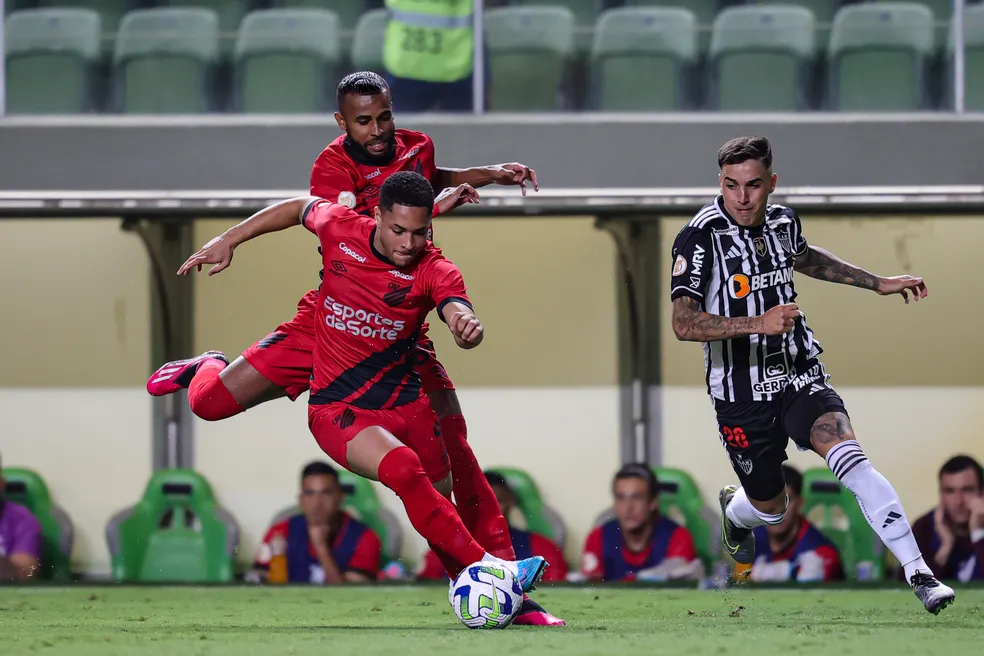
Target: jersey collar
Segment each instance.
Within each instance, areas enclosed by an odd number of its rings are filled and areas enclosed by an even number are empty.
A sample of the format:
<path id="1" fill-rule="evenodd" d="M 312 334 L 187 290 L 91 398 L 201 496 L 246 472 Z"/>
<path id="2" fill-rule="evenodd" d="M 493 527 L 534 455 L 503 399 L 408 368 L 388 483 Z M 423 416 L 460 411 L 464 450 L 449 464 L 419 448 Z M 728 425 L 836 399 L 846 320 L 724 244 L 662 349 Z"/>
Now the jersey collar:
<path id="1" fill-rule="evenodd" d="M 374 243 L 375 236 L 378 226 L 374 226 L 369 236 L 369 244 L 372 255 L 379 260 L 391 266 L 395 266 L 386 256 L 377 250 Z"/>

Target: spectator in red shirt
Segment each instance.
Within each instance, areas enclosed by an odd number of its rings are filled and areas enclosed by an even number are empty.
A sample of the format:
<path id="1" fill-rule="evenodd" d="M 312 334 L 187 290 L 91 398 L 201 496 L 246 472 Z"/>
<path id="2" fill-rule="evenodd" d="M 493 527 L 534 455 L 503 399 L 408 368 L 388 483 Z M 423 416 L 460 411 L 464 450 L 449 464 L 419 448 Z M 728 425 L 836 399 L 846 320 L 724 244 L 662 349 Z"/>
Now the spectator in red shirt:
<path id="1" fill-rule="evenodd" d="M 517 559 L 523 559 L 535 556 L 540 556 L 546 559 L 549 565 L 544 574 L 542 582 L 564 581 L 568 574 L 568 568 L 561 549 L 552 541 L 543 535 L 518 528 L 509 524 L 510 535 Z M 495 472 L 485 472 L 485 476 L 498 500 L 503 515 L 508 520 L 512 512 L 518 506 L 518 499 L 506 480 L 502 475 Z M 417 576 L 417 580 L 441 580 L 447 578 L 444 568 L 433 551 L 428 550 L 424 555 L 423 566 Z"/>
<path id="2" fill-rule="evenodd" d="M 660 514 L 658 481 L 652 470 L 643 463 L 624 465 L 615 475 L 613 483 L 614 509 L 616 518 L 594 529 L 587 537 L 582 558 L 581 574 L 591 581 L 656 581 L 699 577 L 704 569 L 697 557 L 690 531 Z"/>
<path id="3" fill-rule="evenodd" d="M 344 491 L 335 469 L 325 462 L 316 461 L 309 464 L 302 470 L 299 500 L 301 513 L 273 525 L 268 531 L 259 550 L 253 567 L 259 578 L 270 583 L 286 583 L 335 584 L 376 580 L 379 575 L 382 548 L 380 538 L 367 526 L 342 510 Z"/>

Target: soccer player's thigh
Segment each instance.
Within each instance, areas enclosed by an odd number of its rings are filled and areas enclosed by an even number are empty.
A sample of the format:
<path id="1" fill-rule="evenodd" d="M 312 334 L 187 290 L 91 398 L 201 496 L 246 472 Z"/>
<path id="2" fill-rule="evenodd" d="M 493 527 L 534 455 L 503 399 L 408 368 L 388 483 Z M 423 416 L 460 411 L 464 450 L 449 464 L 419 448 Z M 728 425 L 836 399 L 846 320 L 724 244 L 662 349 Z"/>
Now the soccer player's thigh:
<path id="1" fill-rule="evenodd" d="M 784 504 L 785 481 L 781 466 L 787 459 L 785 448 L 788 441 L 771 403 L 762 403 L 747 407 L 742 412 L 726 413 L 718 412 L 719 433 L 735 472 L 748 497 L 759 510 L 773 514 L 781 512 Z M 769 505 L 776 504 L 776 509 Z"/>
<path id="2" fill-rule="evenodd" d="M 308 421 L 310 431 L 325 454 L 345 469 L 372 480 L 378 480 L 378 465 L 389 452 L 404 445 L 396 435 L 403 432 L 404 418 L 394 410 L 367 410 L 340 403 L 309 406 Z"/>
<path id="3" fill-rule="evenodd" d="M 313 366 L 314 333 L 295 325 L 293 321 L 280 325 L 277 330 L 246 349 L 240 358 L 221 373 L 223 381 L 240 404 L 247 408 L 272 399 L 286 396 L 293 400 L 309 389 Z"/>
<path id="4" fill-rule="evenodd" d="M 791 384 L 783 394 L 782 423 L 787 433 L 797 446 L 805 450 L 812 450 L 822 457 L 826 457 L 828 451 L 840 442 L 856 439 L 844 402 L 834 389 L 821 378 L 815 382 L 802 385 L 797 391 Z"/>
<path id="5" fill-rule="evenodd" d="M 396 408 L 403 417 L 405 433 L 398 437 L 417 454 L 425 472 L 434 487 L 444 496 L 450 496 L 452 484 L 450 463 L 437 415 L 427 401 L 421 400 Z"/>
<path id="6" fill-rule="evenodd" d="M 415 356 L 416 360 L 415 369 L 421 380 L 423 390 L 427 395 L 431 406 L 438 417 L 446 417 L 461 414 L 461 410 L 454 386 L 446 370 L 437 358 L 434 345 L 424 330 L 417 342 Z"/>

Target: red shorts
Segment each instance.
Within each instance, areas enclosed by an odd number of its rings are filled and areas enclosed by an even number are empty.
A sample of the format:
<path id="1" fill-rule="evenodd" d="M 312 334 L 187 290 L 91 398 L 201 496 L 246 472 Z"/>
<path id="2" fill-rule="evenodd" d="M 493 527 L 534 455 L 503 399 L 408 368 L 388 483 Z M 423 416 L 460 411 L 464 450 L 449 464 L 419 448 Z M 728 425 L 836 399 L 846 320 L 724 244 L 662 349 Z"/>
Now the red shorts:
<path id="1" fill-rule="evenodd" d="M 317 314 L 318 290 L 311 290 L 299 301 L 294 319 L 279 325 L 275 331 L 246 349 L 242 354 L 245 360 L 265 378 L 273 384 L 285 390 L 292 401 L 309 389 L 313 368 L 313 355 Z M 444 367 L 437 360 L 433 342 L 427 336 L 428 325 L 424 323 L 417 344 L 415 371 L 419 374 L 424 393 L 455 389 Z"/>
<path id="2" fill-rule="evenodd" d="M 385 429 L 417 454 L 430 481 L 435 483 L 444 479 L 452 471 L 437 417 L 425 398 L 421 397 L 413 402 L 396 408 L 379 410 L 362 409 L 343 403 L 309 406 L 309 427 L 320 447 L 331 459 L 348 469 L 347 445 L 360 431 L 372 426 L 378 426 Z"/>

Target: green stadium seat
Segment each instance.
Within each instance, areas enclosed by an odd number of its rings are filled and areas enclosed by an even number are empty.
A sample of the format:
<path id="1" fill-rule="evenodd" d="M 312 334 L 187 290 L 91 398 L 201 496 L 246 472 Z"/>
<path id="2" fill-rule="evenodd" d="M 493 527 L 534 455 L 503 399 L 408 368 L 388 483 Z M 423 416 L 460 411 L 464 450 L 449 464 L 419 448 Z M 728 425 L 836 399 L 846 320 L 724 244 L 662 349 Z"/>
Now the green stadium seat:
<path id="1" fill-rule="evenodd" d="M 233 53 L 237 40 L 237 34 L 244 18 L 251 8 L 255 0 L 161 0 L 158 5 L 178 9 L 198 8 L 214 12 L 218 18 L 218 46 L 223 58 L 228 58 Z"/>
<path id="2" fill-rule="evenodd" d="M 710 572 L 720 552 L 720 516 L 704 504 L 700 490 L 690 474 L 681 469 L 665 467 L 652 467 L 659 483 L 660 495 L 660 510 L 661 514 L 686 527 L 692 535 L 696 552 L 704 567 L 706 572 Z M 608 508 L 595 519 L 596 526 L 616 518 L 613 508 Z"/>
<path id="3" fill-rule="evenodd" d="M 603 6 L 603 0 L 515 0 L 512 4 L 516 6 L 539 7 L 550 6 L 567 8 L 574 18 L 574 45 L 576 52 L 585 53 L 590 51 L 596 22 Z"/>
<path id="4" fill-rule="evenodd" d="M 42 531 L 42 552 L 38 577 L 42 581 L 66 582 L 70 579 L 71 561 L 71 553 L 74 541 L 74 525 L 65 511 L 51 501 L 48 488 L 40 475 L 30 469 L 20 468 L 4 468 L 0 474 L 5 481 L 4 499 L 26 506 L 38 520 Z"/>
<path id="5" fill-rule="evenodd" d="M 965 54 L 964 81 L 964 103 L 966 111 L 984 112 L 984 3 L 965 7 L 964 16 L 964 50 Z M 945 98 L 943 104 L 947 108 L 953 108 L 953 67 L 956 33 L 952 21 L 947 41 Z"/>
<path id="6" fill-rule="evenodd" d="M 380 538 L 383 549 L 383 563 L 399 559 L 402 552 L 403 530 L 397 517 L 380 503 L 375 487 L 371 481 L 346 470 L 338 469 L 339 479 L 346 495 L 343 505 L 344 510 L 371 528 Z M 302 512 L 296 503 L 275 514 L 271 523 L 277 523 Z"/>
<path id="7" fill-rule="evenodd" d="M 532 532 L 538 533 L 550 539 L 563 548 L 566 542 L 566 526 L 558 512 L 544 503 L 538 487 L 532 477 L 526 472 L 517 468 L 501 467 L 487 469 L 504 477 L 516 496 L 519 508 L 523 515 L 526 523 L 526 529 Z"/>
<path id="8" fill-rule="evenodd" d="M 283 113 L 322 113 L 334 107 L 334 95 L 328 81 L 336 79 L 340 60 L 337 17 L 330 11 L 310 9 L 275 9 L 252 12 L 243 20 L 235 50 L 236 108 L 246 112 Z"/>
<path id="9" fill-rule="evenodd" d="M 5 20 L 6 58 L 7 110 L 10 114 L 66 114 L 83 113 L 95 109 L 94 86 L 95 68 L 99 55 L 100 18 L 94 11 L 81 9 L 38 9 L 15 12 Z"/>
<path id="10" fill-rule="evenodd" d="M 194 114 L 206 112 L 218 107 L 212 93 L 213 70 L 218 57 L 218 15 L 207 9 L 161 8 L 132 11 L 122 19 L 114 56 L 117 108 L 125 113 Z"/>
<path id="11" fill-rule="evenodd" d="M 718 0 L 626 0 L 626 6 L 645 7 L 679 8 L 691 11 L 697 19 L 697 43 L 698 51 L 702 56 L 706 51 L 710 40 L 713 21 L 723 3 Z"/>
<path id="12" fill-rule="evenodd" d="M 934 19 L 934 45 L 938 48 L 943 48 L 947 45 L 947 40 L 950 28 L 950 23 L 953 12 L 953 4 L 952 0 L 913 0 L 929 8 L 933 15 Z M 976 2 L 979 0 L 967 0 L 967 5 L 964 10 L 973 6 L 971 2 Z"/>
<path id="13" fill-rule="evenodd" d="M 561 91 L 573 51 L 573 33 L 574 21 L 572 13 L 564 7 L 506 7 L 487 11 L 485 15 L 486 43 L 491 72 L 491 88 L 489 104 L 493 111 L 548 111 L 557 109 L 563 104 Z"/>
<path id="14" fill-rule="evenodd" d="M 289 9 L 316 9 L 332 11 L 338 17 L 339 23 L 338 37 L 340 44 L 341 52 L 347 53 L 351 50 L 353 43 L 353 36 L 360 18 L 369 10 L 370 4 L 369 0 L 273 0 L 272 6 Z"/>
<path id="15" fill-rule="evenodd" d="M 810 102 L 810 76 L 815 58 L 816 21 L 811 11 L 803 7 L 750 5 L 730 7 L 722 11 L 715 20 L 709 54 L 709 103 L 712 108 L 728 111 L 791 111 L 808 109 Z M 748 75 L 753 70 L 759 74 Z"/>
<path id="16" fill-rule="evenodd" d="M 839 548 L 845 575 L 848 580 L 879 580 L 883 578 L 884 570 L 883 545 L 862 514 L 855 497 L 827 467 L 808 469 L 803 474 L 803 514 Z"/>
<path id="17" fill-rule="evenodd" d="M 691 70 L 697 59 L 696 16 L 688 10 L 672 8 L 623 8 L 606 11 L 600 18 L 595 32 L 591 61 L 593 95 L 597 109 L 608 111 L 669 111 L 686 109 L 693 106 L 688 89 Z"/>
<path id="18" fill-rule="evenodd" d="M 813 13 L 819 30 L 823 25 L 824 32 L 818 35 L 818 47 L 824 47 L 827 41 L 829 26 L 840 7 L 844 4 L 844 0 L 758 0 L 757 4 L 767 6 L 790 6 L 806 8 Z"/>
<path id="19" fill-rule="evenodd" d="M 382 75 L 386 74 L 382 52 L 388 18 L 386 9 L 378 9 L 367 12 L 360 17 L 356 25 L 351 48 L 351 63 L 355 70 L 369 70 Z"/>
<path id="20" fill-rule="evenodd" d="M 877 2 L 845 6 L 839 10 L 834 19 L 829 49 L 827 102 L 831 109 L 846 111 L 918 111 L 930 107 L 925 74 L 934 50 L 933 13 L 923 4 L 903 2 Z"/>
<path id="21" fill-rule="evenodd" d="M 99 15 L 101 31 L 100 38 L 100 50 L 105 53 L 111 54 L 122 16 L 130 10 L 138 8 L 139 0 L 40 0 L 39 7 L 64 9 L 68 8 L 92 10 Z"/>
<path id="22" fill-rule="evenodd" d="M 235 555 L 239 539 L 239 529 L 233 517 L 216 503 L 210 485 L 200 474 L 188 469 L 160 470 L 152 476 L 140 502 L 114 515 L 106 526 L 106 538 L 112 560 L 113 577 L 118 581 L 133 582 L 230 582 L 234 576 Z"/>

